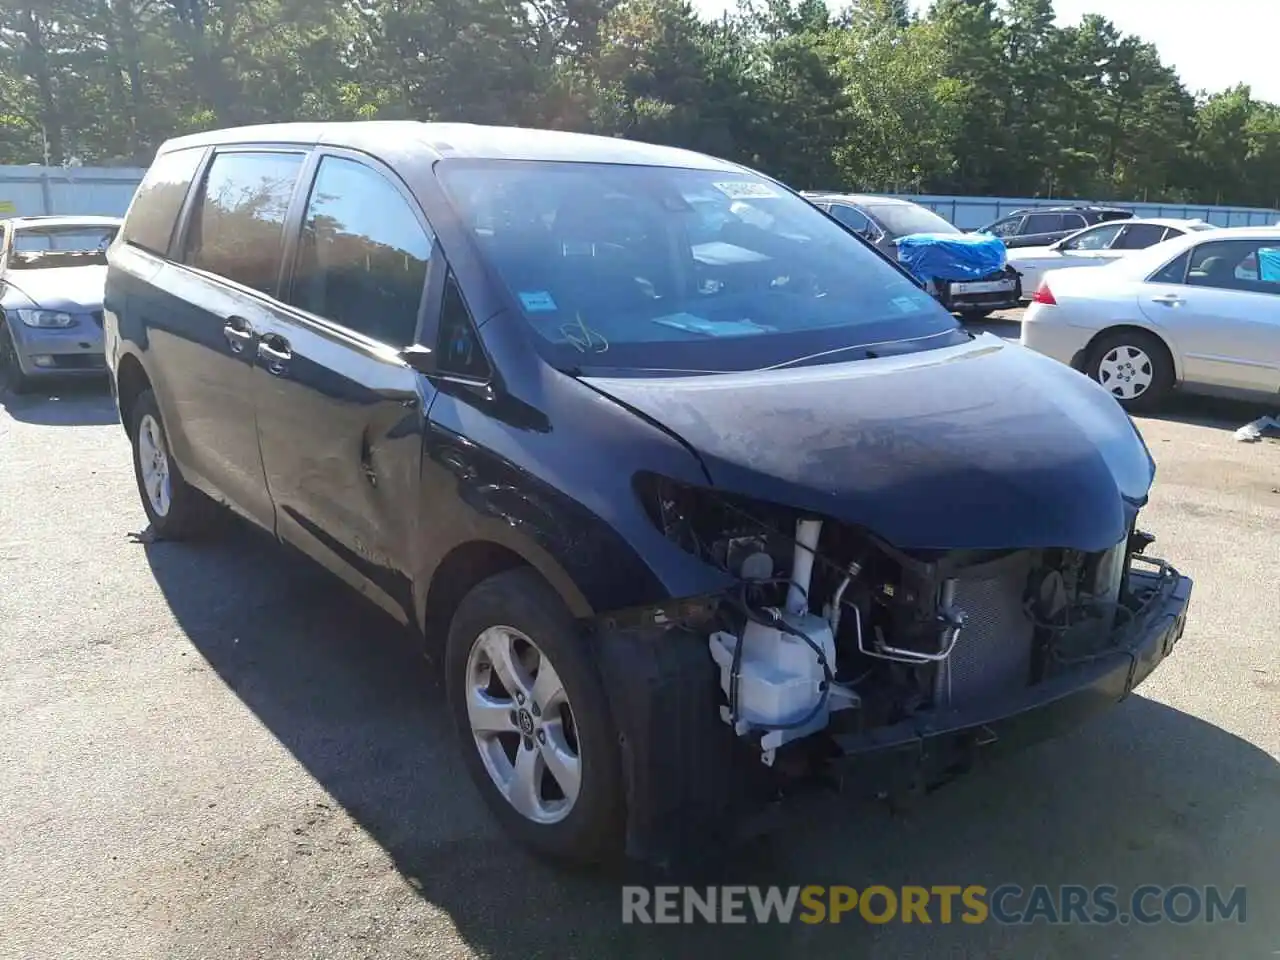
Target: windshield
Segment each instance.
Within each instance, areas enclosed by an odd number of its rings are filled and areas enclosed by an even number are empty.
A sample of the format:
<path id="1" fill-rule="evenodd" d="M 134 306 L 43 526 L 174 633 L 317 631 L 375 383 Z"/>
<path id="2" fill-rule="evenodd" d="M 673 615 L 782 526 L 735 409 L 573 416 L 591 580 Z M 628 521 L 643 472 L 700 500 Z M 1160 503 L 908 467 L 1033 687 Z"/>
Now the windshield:
<path id="1" fill-rule="evenodd" d="M 48 268 L 106 264 L 105 251 L 115 237 L 118 227 L 108 226 L 63 225 L 17 227 L 12 242 L 13 255 L 9 264 L 12 269 Z"/>
<path id="2" fill-rule="evenodd" d="M 803 199 L 746 172 L 563 162 L 446 160 L 437 165 L 446 190 L 486 260 L 533 331 L 540 351 L 560 369 L 605 368 L 615 371 L 674 371 L 700 373 L 754 369 L 812 359 L 856 360 L 864 346 L 934 336 L 929 346 L 965 339 L 952 317 L 903 273 Z"/>
<path id="3" fill-rule="evenodd" d="M 890 233 L 897 237 L 920 233 L 932 233 L 957 234 L 963 232 L 937 214 L 926 208 L 912 203 L 869 203 L 862 206 L 886 227 Z"/>

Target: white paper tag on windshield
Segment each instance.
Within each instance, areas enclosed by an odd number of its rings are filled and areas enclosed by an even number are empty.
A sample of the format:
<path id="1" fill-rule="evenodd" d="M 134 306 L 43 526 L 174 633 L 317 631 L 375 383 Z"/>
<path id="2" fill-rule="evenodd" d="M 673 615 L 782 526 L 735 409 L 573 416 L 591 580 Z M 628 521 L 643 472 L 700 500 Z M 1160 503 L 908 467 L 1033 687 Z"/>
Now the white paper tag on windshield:
<path id="1" fill-rule="evenodd" d="M 775 198 L 781 195 L 766 183 L 759 181 L 733 181 L 729 182 L 717 182 L 712 185 L 730 199 L 744 199 Z"/>

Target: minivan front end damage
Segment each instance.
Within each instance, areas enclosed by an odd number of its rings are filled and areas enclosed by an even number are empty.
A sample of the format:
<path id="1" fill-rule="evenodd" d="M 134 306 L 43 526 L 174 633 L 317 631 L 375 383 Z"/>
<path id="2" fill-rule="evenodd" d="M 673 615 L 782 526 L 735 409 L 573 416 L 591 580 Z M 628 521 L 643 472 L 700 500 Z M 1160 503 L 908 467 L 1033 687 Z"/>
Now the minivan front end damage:
<path id="1" fill-rule="evenodd" d="M 602 673 L 612 695 L 625 760 L 629 806 L 628 853 L 645 861 L 669 862 L 741 838 L 778 800 L 817 783 L 864 795 L 898 798 L 926 790 L 971 767 L 977 758 L 1057 734 L 1129 694 L 1173 648 L 1183 631 L 1192 581 L 1143 553 L 1152 539 L 1130 523 L 1128 536 L 1108 549 L 900 550 L 867 530 L 833 519 L 642 474 L 636 489 L 653 523 L 675 544 L 731 575 L 736 586 L 720 596 L 686 599 L 658 609 L 613 616 L 597 622 Z"/>

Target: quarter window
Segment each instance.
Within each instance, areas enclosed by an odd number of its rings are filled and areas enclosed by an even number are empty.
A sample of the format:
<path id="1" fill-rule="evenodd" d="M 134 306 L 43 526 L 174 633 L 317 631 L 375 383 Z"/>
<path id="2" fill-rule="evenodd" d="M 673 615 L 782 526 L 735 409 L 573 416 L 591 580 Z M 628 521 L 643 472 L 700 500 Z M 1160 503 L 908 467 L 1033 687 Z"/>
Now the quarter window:
<path id="1" fill-rule="evenodd" d="M 203 148 L 191 148 L 171 152 L 157 156 L 140 184 L 130 207 L 123 229 L 123 240 L 160 256 L 167 256 L 174 228 L 182 206 L 204 153 Z"/>
<path id="2" fill-rule="evenodd" d="M 439 327 L 438 354 L 438 368 L 441 373 L 482 381 L 489 379 L 491 371 L 470 311 L 466 305 L 454 276 L 451 272 L 446 280 Z"/>
<path id="3" fill-rule="evenodd" d="M 294 305 L 397 348 L 413 343 L 433 241 L 404 196 L 384 175 L 359 162 L 339 157 L 325 157 L 320 164 L 303 223 L 290 300 Z"/>
<path id="4" fill-rule="evenodd" d="M 217 153 L 206 175 L 203 192 L 186 241 L 185 263 L 269 295 L 275 295 L 280 266 L 284 223 L 289 204 L 304 158 L 301 154 L 259 152 Z"/>

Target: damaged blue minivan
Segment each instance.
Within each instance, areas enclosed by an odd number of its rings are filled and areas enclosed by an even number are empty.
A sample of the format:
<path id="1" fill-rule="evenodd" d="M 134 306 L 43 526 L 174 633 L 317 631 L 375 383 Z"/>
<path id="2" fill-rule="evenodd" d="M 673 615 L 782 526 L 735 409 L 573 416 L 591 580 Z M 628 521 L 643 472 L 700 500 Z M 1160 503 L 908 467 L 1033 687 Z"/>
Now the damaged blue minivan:
<path id="1" fill-rule="evenodd" d="M 970 335 L 896 263 L 786 187 L 741 166 L 681 150 L 559 132 L 379 121 L 220 130 L 169 141 L 160 150 L 109 253 L 105 335 L 114 391 L 130 440 L 140 496 L 156 537 L 194 537 L 234 512 L 309 555 L 414 631 L 441 662 L 459 748 L 478 789 L 504 826 L 532 848 L 562 858 L 592 862 L 625 854 L 657 863 L 733 842 L 788 796 L 813 784 L 852 784 L 892 798 L 927 790 L 996 752 L 1056 733 L 1128 695 L 1172 650 L 1183 631 L 1192 581 L 1144 552 L 1152 539 L 1136 526 L 1155 468 L 1137 428 L 1105 390 L 1073 370 L 990 335 Z"/>

